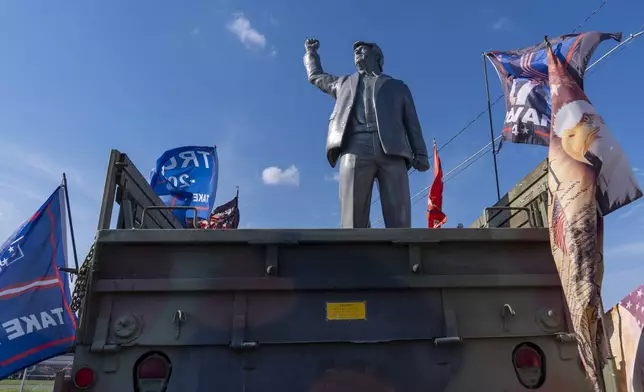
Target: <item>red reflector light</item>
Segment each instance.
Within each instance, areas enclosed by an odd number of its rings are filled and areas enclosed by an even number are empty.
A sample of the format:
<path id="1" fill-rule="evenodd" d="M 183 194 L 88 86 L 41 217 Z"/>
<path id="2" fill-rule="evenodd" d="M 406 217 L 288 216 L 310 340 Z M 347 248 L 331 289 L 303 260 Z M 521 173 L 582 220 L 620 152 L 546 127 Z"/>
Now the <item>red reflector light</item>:
<path id="1" fill-rule="evenodd" d="M 515 366 L 518 368 L 537 368 L 541 367 L 541 357 L 536 351 L 531 348 L 525 346 L 518 349 L 515 353 L 514 358 Z"/>
<path id="2" fill-rule="evenodd" d="M 167 377 L 169 369 L 168 363 L 165 358 L 158 355 L 152 355 L 143 360 L 139 365 L 137 370 L 137 374 L 139 379 L 164 379 Z"/>
<path id="3" fill-rule="evenodd" d="M 93 385 L 95 379 L 95 375 L 93 370 L 87 367 L 83 367 L 78 369 L 74 375 L 73 379 L 75 386 L 79 389 L 84 389 L 88 388 Z"/>
<path id="4" fill-rule="evenodd" d="M 515 348 L 512 357 L 513 366 L 514 366 L 518 381 L 527 389 L 538 389 L 544 384 L 546 375 L 545 358 L 542 350 L 537 345 L 527 342 L 519 345 Z"/>

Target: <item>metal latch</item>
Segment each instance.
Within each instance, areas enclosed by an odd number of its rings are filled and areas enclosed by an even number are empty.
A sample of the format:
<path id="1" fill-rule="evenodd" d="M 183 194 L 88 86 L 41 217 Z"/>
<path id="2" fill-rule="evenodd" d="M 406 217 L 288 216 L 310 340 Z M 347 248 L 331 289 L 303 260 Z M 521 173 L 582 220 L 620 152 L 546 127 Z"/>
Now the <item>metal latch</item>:
<path id="1" fill-rule="evenodd" d="M 514 316 L 517 314 L 516 313 L 510 304 L 504 304 L 502 311 L 503 325 L 504 331 L 507 332 L 509 328 L 508 326 L 508 322 L 509 316 Z"/>
<path id="2" fill-rule="evenodd" d="M 185 313 L 181 310 L 177 310 L 174 315 L 173 317 L 173 321 L 172 321 L 175 327 L 175 339 L 179 339 L 180 336 L 181 326 L 186 320 L 187 318 Z"/>

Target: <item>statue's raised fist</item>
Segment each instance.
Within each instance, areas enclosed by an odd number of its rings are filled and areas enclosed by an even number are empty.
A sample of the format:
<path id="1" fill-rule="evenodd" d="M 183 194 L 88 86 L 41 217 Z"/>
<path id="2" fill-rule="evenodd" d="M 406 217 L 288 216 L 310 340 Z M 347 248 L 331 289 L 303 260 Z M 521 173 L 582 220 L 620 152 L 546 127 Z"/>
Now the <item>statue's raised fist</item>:
<path id="1" fill-rule="evenodd" d="M 305 48 L 307 51 L 311 51 L 313 52 L 317 51 L 320 45 L 319 41 L 316 39 L 307 39 L 305 42 Z"/>

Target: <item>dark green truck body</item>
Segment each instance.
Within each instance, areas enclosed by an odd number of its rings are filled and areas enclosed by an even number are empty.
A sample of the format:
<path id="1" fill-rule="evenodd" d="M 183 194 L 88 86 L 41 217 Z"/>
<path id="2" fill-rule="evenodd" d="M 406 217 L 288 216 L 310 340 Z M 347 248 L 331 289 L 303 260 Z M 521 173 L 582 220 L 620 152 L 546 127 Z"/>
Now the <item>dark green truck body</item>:
<path id="1" fill-rule="evenodd" d="M 108 230 L 112 210 L 104 205 L 77 338 L 72 376 L 81 368 L 92 368 L 96 378 L 89 391 L 245 392 L 268 391 L 290 392 L 333 391 L 468 392 L 472 391 L 509 392 L 529 390 L 521 383 L 534 375 L 518 372 L 514 350 L 527 344 L 542 354 L 539 391 L 591 391 L 579 361 L 557 274 L 550 253 L 547 228 L 392 229 L 233 230 L 225 231 L 179 229 L 165 211 L 153 211 L 153 219 L 143 218 L 144 208 L 162 204 L 135 174 L 113 173 L 122 170 L 137 171 L 125 156 L 113 150 L 106 188 L 106 204 L 115 199 L 120 206 L 118 229 Z M 151 353 L 164 356 L 172 368 L 164 383 L 144 389 L 137 379 L 140 360 Z M 71 380 L 57 384 L 58 391 L 76 391 Z M 121 197 L 136 193 L 140 196 L 126 200 Z M 120 183 L 127 176 L 129 184 Z"/>

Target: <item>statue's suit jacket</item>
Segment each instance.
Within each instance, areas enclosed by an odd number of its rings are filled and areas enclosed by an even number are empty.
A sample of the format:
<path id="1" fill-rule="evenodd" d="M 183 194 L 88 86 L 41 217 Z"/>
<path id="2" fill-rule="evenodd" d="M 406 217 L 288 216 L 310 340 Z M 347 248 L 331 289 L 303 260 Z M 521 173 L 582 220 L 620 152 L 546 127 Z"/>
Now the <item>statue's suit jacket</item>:
<path id="1" fill-rule="evenodd" d="M 406 84 L 385 74 L 380 74 L 377 79 L 374 90 L 374 98 L 378 130 L 383 150 L 388 155 L 393 155 L 405 158 L 409 169 L 415 155 L 427 155 L 427 150 L 412 96 L 410 91 Z M 327 157 L 331 166 L 335 167 L 341 153 L 345 132 L 350 121 L 350 117 L 354 104 L 359 78 L 359 73 L 338 77 L 323 72 L 321 62 L 318 54 L 314 52 L 307 52 L 304 57 L 304 61 L 309 81 L 323 91 L 337 100 L 329 120 L 329 125 L 326 146 Z"/>

